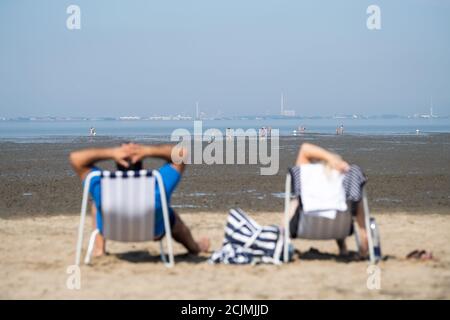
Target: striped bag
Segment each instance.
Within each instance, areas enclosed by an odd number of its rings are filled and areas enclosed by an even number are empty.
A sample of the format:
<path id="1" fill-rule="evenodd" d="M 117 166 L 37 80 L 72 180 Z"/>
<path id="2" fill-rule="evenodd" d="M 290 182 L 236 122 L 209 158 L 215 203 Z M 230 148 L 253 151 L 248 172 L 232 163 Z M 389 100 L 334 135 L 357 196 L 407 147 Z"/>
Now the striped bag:
<path id="1" fill-rule="evenodd" d="M 210 263 L 239 264 L 251 264 L 266 263 L 277 264 L 281 263 L 282 252 L 283 248 L 283 237 L 279 226 L 261 226 L 248 216 L 245 212 L 238 208 L 230 210 L 227 220 L 227 224 L 225 228 L 225 237 L 221 249 L 213 253 L 209 260 Z"/>

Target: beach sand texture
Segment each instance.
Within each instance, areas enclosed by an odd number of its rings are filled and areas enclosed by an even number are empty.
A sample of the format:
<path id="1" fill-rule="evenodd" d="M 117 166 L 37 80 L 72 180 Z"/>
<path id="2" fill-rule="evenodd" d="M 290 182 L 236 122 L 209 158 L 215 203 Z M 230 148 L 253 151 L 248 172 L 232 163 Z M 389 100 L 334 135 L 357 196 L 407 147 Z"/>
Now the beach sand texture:
<path id="1" fill-rule="evenodd" d="M 294 240 L 294 245 L 302 254 L 295 254 L 295 262 L 279 266 L 269 265 L 244 266 L 228 265 L 209 265 L 206 261 L 208 254 L 196 257 L 186 255 L 184 250 L 180 245 L 175 245 L 176 265 L 171 269 L 166 269 L 159 259 L 159 247 L 157 243 L 144 243 L 134 244 L 112 243 L 108 246 L 109 255 L 93 260 L 93 266 L 81 266 L 81 290 L 69 290 L 66 286 L 67 277 L 66 268 L 73 263 L 78 219 L 73 216 L 57 216 L 0 220 L 0 297 L 8 299 L 16 298 L 61 299 L 97 298 L 114 299 L 309 299 L 403 299 L 423 298 L 430 299 L 450 299 L 450 216 L 429 213 L 425 215 L 397 213 L 376 215 L 382 234 L 382 249 L 389 259 L 378 264 L 381 271 L 381 290 L 367 290 L 367 262 L 347 262 L 337 259 L 337 249 L 333 241 L 314 241 Z M 183 217 L 196 235 L 206 235 L 211 237 L 213 249 L 220 247 L 226 215 L 206 213 L 184 213 Z M 431 249 L 439 261 L 411 261 L 404 259 L 407 253 L 416 248 Z M 278 223 L 281 215 L 273 213 L 251 213 L 256 220 L 264 224 Z M 348 241 L 350 249 L 356 248 L 352 237 Z M 319 252 L 309 250 L 315 247 Z"/>

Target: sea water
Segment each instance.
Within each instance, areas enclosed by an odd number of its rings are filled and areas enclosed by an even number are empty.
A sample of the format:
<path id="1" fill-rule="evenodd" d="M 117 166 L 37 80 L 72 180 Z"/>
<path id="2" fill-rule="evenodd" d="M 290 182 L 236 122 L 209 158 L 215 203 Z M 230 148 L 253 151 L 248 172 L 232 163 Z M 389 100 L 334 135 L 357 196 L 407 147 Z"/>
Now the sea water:
<path id="1" fill-rule="evenodd" d="M 182 120 L 177 121 L 173 120 L 134 120 L 130 121 L 110 120 L 87 120 L 83 121 L 0 121 L 0 141 L 25 142 L 67 142 L 82 137 L 88 137 L 90 128 L 95 126 L 97 135 L 96 139 L 115 137 L 130 139 L 151 140 L 169 140 L 171 134 L 175 129 L 183 128 L 193 132 L 194 121 Z M 436 118 L 433 119 L 293 119 L 230 120 L 203 120 L 203 129 L 217 128 L 225 135 L 226 128 L 239 129 L 253 129 L 257 130 L 262 127 L 269 127 L 279 130 L 281 136 L 292 136 L 301 125 L 306 128 L 305 134 L 317 134 L 332 135 L 336 133 L 336 127 L 344 125 L 344 134 L 363 135 L 409 135 L 439 133 L 450 133 L 450 118 Z"/>

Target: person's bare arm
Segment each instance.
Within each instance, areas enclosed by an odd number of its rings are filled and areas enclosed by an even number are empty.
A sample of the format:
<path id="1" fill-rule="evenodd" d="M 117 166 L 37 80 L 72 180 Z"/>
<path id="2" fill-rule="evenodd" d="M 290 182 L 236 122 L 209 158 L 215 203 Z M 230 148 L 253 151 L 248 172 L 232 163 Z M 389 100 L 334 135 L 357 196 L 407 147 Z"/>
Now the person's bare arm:
<path id="1" fill-rule="evenodd" d="M 73 168 L 80 178 L 84 180 L 86 176 L 89 172 L 95 163 L 102 160 L 107 160 L 112 159 L 125 167 L 128 167 L 128 163 L 126 159 L 129 155 L 129 149 L 128 151 L 125 145 L 120 147 L 110 148 L 94 148 L 75 151 L 70 154 L 70 162 Z"/>
<path id="2" fill-rule="evenodd" d="M 301 147 L 297 158 L 296 165 L 308 164 L 314 161 L 323 161 L 329 164 L 333 168 L 342 172 L 348 171 L 350 165 L 346 162 L 338 155 L 328 151 L 325 149 L 313 144 L 307 143 L 303 143 Z"/>

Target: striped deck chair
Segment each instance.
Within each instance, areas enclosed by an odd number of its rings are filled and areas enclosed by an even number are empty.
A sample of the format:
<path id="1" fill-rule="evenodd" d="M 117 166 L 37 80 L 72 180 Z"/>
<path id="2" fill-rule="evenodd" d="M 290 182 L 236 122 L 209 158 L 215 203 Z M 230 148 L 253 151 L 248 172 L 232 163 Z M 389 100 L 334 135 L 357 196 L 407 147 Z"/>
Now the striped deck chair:
<path id="1" fill-rule="evenodd" d="M 287 247 L 289 245 L 290 229 L 290 215 L 294 208 L 290 208 L 291 200 L 295 199 L 299 199 L 299 206 L 294 210 L 300 210 L 299 215 L 296 238 L 316 240 L 328 240 L 332 239 L 339 240 L 344 239 L 350 235 L 353 226 L 358 251 L 360 247 L 360 240 L 358 234 L 358 230 L 354 222 L 350 204 L 347 211 L 337 212 L 334 219 L 316 215 L 305 214 L 302 210 L 301 199 L 300 195 L 301 191 L 300 166 L 291 167 L 286 176 L 285 194 L 284 227 L 284 262 L 288 262 Z M 366 179 L 358 166 L 352 165 L 344 177 L 343 182 L 347 201 L 360 201 L 362 198 L 363 204 L 368 241 L 370 260 L 371 263 L 375 263 L 378 257 L 375 252 L 372 230 L 376 225 L 372 223 L 365 188 Z"/>
<path id="2" fill-rule="evenodd" d="M 155 195 L 155 182 L 159 187 L 168 251 L 168 262 L 165 255 L 162 240 L 160 242 L 161 259 L 167 267 L 172 267 L 174 263 L 172 240 L 167 200 L 162 178 L 158 170 L 140 170 L 123 172 L 93 171 L 86 178 L 84 187 L 76 252 L 75 264 L 79 266 L 83 241 L 83 234 L 89 194 L 89 188 L 92 177 L 100 176 L 101 182 L 101 203 L 103 222 L 103 235 L 105 239 L 124 242 L 133 242 L 154 241 L 155 209 Z M 93 249 L 96 235 L 100 232 L 97 228 L 91 234 L 84 264 L 89 264 Z"/>

